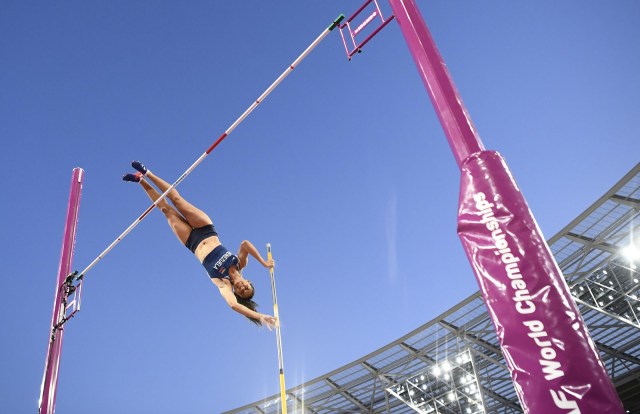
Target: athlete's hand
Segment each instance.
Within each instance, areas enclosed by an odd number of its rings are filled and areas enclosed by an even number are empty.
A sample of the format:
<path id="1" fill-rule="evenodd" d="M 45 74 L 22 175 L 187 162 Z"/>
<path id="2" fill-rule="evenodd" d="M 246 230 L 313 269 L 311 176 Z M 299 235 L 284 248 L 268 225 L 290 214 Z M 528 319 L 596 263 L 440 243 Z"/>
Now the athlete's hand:
<path id="1" fill-rule="evenodd" d="M 270 315 L 263 314 L 260 318 L 260 322 L 270 330 L 268 331 L 272 331 L 273 328 L 276 327 L 278 322 L 276 318 Z"/>
<path id="2" fill-rule="evenodd" d="M 267 268 L 271 269 L 275 267 L 275 263 L 273 259 L 270 259 L 265 261 L 264 267 Z"/>

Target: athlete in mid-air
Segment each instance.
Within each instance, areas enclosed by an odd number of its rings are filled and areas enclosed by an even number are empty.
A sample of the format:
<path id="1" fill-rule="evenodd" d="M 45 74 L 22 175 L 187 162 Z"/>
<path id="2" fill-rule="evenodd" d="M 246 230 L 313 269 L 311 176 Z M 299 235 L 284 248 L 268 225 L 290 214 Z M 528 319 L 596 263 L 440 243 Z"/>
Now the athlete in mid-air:
<path id="1" fill-rule="evenodd" d="M 170 227 L 179 240 L 192 252 L 205 268 L 212 281 L 216 285 L 227 304 L 235 311 L 245 316 L 258 325 L 266 325 L 270 330 L 278 321 L 272 316 L 256 312 L 257 304 L 252 300 L 255 290 L 251 282 L 243 277 L 241 271 L 247 264 L 249 255 L 253 257 L 266 268 L 273 268 L 274 264 L 273 260 L 264 260 L 253 244 L 247 240 L 241 242 L 237 256 L 233 254 L 223 246 L 220 240 L 211 220 L 208 215 L 185 200 L 174 188 L 166 196 L 176 208 L 171 206 L 164 198 L 157 205 L 167 219 Z M 161 195 L 148 181 L 152 181 L 163 194 L 170 188 L 170 184 L 154 174 L 139 161 L 133 161 L 132 166 L 138 172 L 131 174 L 125 174 L 122 180 L 139 183 L 154 203 Z"/>

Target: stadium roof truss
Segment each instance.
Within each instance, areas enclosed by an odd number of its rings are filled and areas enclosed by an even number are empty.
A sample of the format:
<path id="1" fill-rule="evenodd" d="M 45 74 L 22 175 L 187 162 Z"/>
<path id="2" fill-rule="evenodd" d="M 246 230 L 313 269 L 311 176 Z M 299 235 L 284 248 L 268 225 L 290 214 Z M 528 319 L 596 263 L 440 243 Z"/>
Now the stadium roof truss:
<path id="1" fill-rule="evenodd" d="M 508 369 L 501 353 L 494 329 L 481 295 L 477 292 L 446 312 L 379 350 L 336 370 L 286 391 L 288 412 L 299 414 L 344 413 L 492 413 L 509 414 L 522 412 Z M 627 410 L 640 410 L 640 273 L 637 265 L 621 254 L 633 238 L 640 243 L 640 162 L 600 199 L 548 241 L 550 247 L 564 275 L 608 371 Z M 472 361 L 464 374 L 475 393 L 462 401 L 445 398 L 454 394 L 446 383 L 454 374 L 455 359 L 460 359 L 459 354 Z M 225 414 L 275 414 L 280 412 L 281 398 L 277 395 L 227 412 Z M 446 366 L 450 374 L 439 369 Z M 420 377 L 425 383 L 418 384 Z"/>

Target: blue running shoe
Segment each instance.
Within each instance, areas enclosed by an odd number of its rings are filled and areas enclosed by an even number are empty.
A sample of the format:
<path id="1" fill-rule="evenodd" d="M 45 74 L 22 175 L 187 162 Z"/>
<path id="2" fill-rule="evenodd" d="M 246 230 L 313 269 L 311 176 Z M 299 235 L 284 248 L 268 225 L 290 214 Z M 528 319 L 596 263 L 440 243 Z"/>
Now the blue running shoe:
<path id="1" fill-rule="evenodd" d="M 132 174 L 131 173 L 123 175 L 122 179 L 125 181 L 132 182 L 136 182 L 136 183 L 140 182 L 142 175 L 141 171 L 136 173 Z"/>
<path id="2" fill-rule="evenodd" d="M 147 173 L 148 169 L 140 162 L 136 160 L 133 160 L 131 166 L 132 164 L 132 167 L 143 175 L 144 175 Z"/>

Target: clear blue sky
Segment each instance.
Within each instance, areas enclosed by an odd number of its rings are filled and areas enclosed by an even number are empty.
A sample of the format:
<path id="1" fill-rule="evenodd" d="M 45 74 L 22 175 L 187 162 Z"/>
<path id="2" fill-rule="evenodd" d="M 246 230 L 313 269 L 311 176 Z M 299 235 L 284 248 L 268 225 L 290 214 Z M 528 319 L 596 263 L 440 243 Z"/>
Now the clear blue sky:
<path id="1" fill-rule="evenodd" d="M 78 165 L 86 170 L 74 268 L 84 268 L 150 205 L 140 188 L 119 179 L 137 158 L 171 182 L 186 170 L 339 13 L 352 14 L 361 2 L 329 0 L 318 2 L 285 1 L 274 2 L 214 1 L 55 2 L 5 1 L 0 5 L 0 167 L 3 179 L 2 281 L 0 367 L 0 413 L 32 413 L 37 411 L 71 171 Z M 459 172 L 396 22 L 391 24 L 349 63 L 337 31 L 331 34 L 241 126 L 179 186 L 180 193 L 211 215 L 225 244 L 233 250 L 246 238 L 262 249 L 270 241 L 275 255 L 287 384 L 292 387 L 353 361 L 425 323 L 478 289 L 455 232 Z M 638 162 L 640 146 L 640 4 L 636 0 L 537 2 L 433 0 L 418 3 L 486 147 L 503 153 L 547 239 L 564 227 Z M 66 327 L 57 408 L 57 413 L 218 413 L 279 392 L 275 334 L 255 327 L 228 309 L 196 259 L 174 238 L 160 213 L 154 211 L 86 277 L 82 311 Z M 271 312 L 268 272 L 251 262 L 245 273 L 255 283 L 261 310 Z"/>

